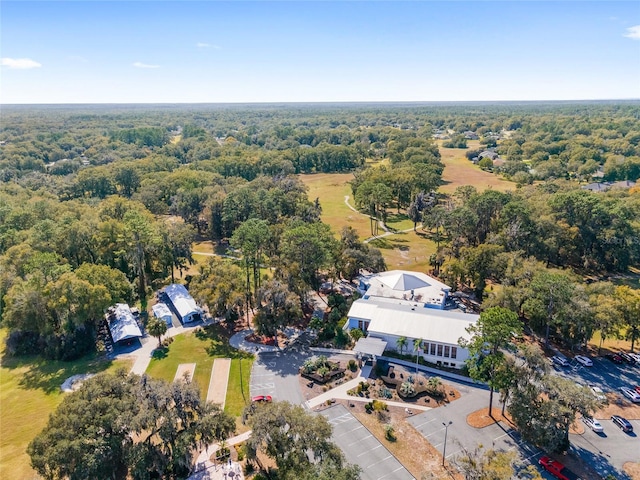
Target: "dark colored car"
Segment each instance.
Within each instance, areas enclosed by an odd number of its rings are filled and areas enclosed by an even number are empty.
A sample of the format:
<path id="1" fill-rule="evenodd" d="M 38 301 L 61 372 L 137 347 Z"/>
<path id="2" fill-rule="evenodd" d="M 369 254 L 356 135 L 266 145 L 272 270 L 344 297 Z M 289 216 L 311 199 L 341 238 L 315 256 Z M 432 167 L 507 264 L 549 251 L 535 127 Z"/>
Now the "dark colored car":
<path id="1" fill-rule="evenodd" d="M 617 354 L 607 353 L 609 354 L 605 354 L 605 358 L 606 358 L 616 364 L 621 364 L 623 363 L 623 359 L 618 355 Z"/>
<path id="2" fill-rule="evenodd" d="M 634 389 L 639 395 L 640 393 L 640 386 L 635 386 Z"/>
<path id="3" fill-rule="evenodd" d="M 635 359 L 631 356 L 624 352 L 621 351 L 616 354 L 623 360 L 623 361 L 630 364 L 634 364 L 636 363 Z"/>
<path id="4" fill-rule="evenodd" d="M 624 432 L 629 432 L 627 433 L 633 432 L 633 427 L 631 423 L 626 419 L 622 417 L 617 415 L 613 415 L 610 419 L 614 422 L 613 423 L 620 427 Z"/>
<path id="5" fill-rule="evenodd" d="M 251 401 L 254 402 L 270 402 L 272 401 L 272 397 L 269 395 L 259 395 L 251 398 Z"/>

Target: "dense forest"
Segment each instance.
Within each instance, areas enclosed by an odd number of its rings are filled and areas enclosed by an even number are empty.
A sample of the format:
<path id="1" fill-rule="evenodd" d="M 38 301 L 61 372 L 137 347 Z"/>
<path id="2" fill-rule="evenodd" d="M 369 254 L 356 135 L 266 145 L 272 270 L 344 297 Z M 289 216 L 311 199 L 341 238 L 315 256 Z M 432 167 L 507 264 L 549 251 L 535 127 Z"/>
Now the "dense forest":
<path id="1" fill-rule="evenodd" d="M 105 308 L 114 302 L 139 300 L 144 307 L 150 291 L 191 264 L 194 239 L 208 239 L 230 247 L 238 261 L 215 259 L 199 266 L 200 274 L 188 279 L 194 295 L 217 315 L 241 320 L 249 309 L 259 308 L 255 318 L 261 333 L 271 334 L 308 307 L 308 292 L 319 288 L 323 276 L 353 278 L 362 267 L 375 272 L 386 268 L 380 251 L 361 242 L 351 228 L 336 233 L 320 221 L 322 208 L 317 199 L 310 199 L 296 173 L 352 172 L 354 198 L 359 209 L 382 222 L 391 209 L 405 212 L 438 247 L 431 260 L 435 272 L 456 288 L 471 288 L 484 304 L 509 307 L 529 320 L 533 328 L 579 347 L 598 329 L 605 335 L 628 335 L 634 342 L 640 333 L 637 312 L 627 311 L 635 290 L 605 282 L 586 284 L 585 278 L 625 272 L 640 261 L 640 196 L 637 188 L 596 193 L 579 188 L 593 179 L 636 181 L 640 175 L 640 104 L 636 102 L 598 102 L 590 103 L 427 105 L 280 105 L 3 107 L 0 143 L 0 312 L 2 324 L 10 329 L 8 351 L 16 354 L 40 351 L 53 358 L 74 358 L 95 347 L 95 330 Z M 458 140 L 471 132 L 506 161 L 492 171 L 515 181 L 510 193 L 464 187 L 451 196 L 438 193 L 444 168 L 434 134 Z M 329 337 L 343 335 L 336 318 L 324 334 Z M 267 265 L 276 272 L 268 279 L 260 271 Z M 621 313 L 613 320 L 604 311 L 613 307 Z M 339 299 L 332 300 L 337 312 L 344 313 Z"/>

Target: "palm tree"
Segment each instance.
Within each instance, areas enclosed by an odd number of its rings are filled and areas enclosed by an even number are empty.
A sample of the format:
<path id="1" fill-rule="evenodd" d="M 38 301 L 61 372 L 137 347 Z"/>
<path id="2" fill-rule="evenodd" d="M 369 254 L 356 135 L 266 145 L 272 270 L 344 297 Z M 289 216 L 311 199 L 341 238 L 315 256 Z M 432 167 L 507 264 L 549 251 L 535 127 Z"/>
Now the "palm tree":
<path id="1" fill-rule="evenodd" d="M 441 389 L 443 384 L 440 378 L 441 377 L 434 376 L 429 378 L 428 383 L 429 388 L 432 395 L 437 395 Z"/>
<path id="2" fill-rule="evenodd" d="M 401 355 L 403 352 L 403 351 L 407 345 L 407 338 L 403 336 L 397 339 L 396 344 L 397 348 Z"/>
<path id="3" fill-rule="evenodd" d="M 167 330 L 167 326 L 166 322 L 160 319 L 154 317 L 150 319 L 147 325 L 147 330 L 152 336 L 157 337 L 159 342 L 158 346 L 159 348 L 162 346 L 161 341 L 161 337 Z"/>
<path id="4" fill-rule="evenodd" d="M 416 353 L 416 373 L 418 370 L 418 363 L 419 351 L 421 348 L 424 341 L 420 338 L 416 338 L 413 342 L 413 348 Z"/>

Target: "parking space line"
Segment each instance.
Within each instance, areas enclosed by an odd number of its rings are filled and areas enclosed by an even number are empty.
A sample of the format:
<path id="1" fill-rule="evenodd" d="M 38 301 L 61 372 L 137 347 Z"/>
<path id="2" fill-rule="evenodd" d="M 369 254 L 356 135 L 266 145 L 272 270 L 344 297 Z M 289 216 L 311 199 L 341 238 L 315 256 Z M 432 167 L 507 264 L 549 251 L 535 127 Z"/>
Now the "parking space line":
<path id="1" fill-rule="evenodd" d="M 394 471 L 387 474 L 381 477 L 378 477 L 378 480 L 382 480 L 384 478 L 390 476 L 388 475 L 392 475 L 396 472 L 400 470 L 402 470 L 405 468 L 402 466 L 400 467 L 399 467 L 395 470 Z"/>
<path id="2" fill-rule="evenodd" d="M 429 420 L 428 421 L 415 426 L 416 430 L 417 429 L 423 426 L 436 420 L 434 417 L 433 419 Z"/>
<path id="3" fill-rule="evenodd" d="M 368 469 L 374 466 L 387 460 L 388 459 L 393 457 L 393 455 L 389 455 L 385 457 L 379 460 L 379 461 L 372 464 L 367 467 L 367 469 Z"/>
<path id="4" fill-rule="evenodd" d="M 376 448 L 379 448 L 383 445 L 379 444 L 374 447 L 369 449 L 357 455 L 360 457 L 369 453 L 373 452 Z M 357 443 L 360 443 L 361 439 L 356 442 L 350 443 L 349 446 L 354 445 Z M 370 436 L 366 438 L 368 438 L 372 435 L 368 435 Z M 365 440 L 364 438 L 361 440 Z"/>
<path id="5" fill-rule="evenodd" d="M 346 431 L 343 433 L 339 435 L 337 435 L 337 437 L 341 437 L 345 435 L 350 435 L 354 432 L 365 427 L 362 425 L 359 426 L 351 430 Z M 365 438 L 369 438 L 370 434 L 369 436 Z"/>

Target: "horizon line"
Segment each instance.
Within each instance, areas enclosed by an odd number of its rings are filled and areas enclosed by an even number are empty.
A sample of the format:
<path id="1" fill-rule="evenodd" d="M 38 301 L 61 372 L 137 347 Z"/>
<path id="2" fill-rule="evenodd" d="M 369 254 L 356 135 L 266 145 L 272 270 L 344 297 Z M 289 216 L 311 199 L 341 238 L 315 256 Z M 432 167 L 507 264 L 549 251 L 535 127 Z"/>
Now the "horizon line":
<path id="1" fill-rule="evenodd" d="M 168 106 L 191 105 L 310 105 L 334 105 L 338 104 L 349 105 L 392 104 L 483 104 L 526 103 L 577 103 L 600 102 L 629 102 L 640 101 L 640 97 L 623 98 L 559 99 L 540 99 L 482 100 L 377 100 L 351 101 L 347 100 L 309 101 L 237 101 L 215 102 L 169 102 L 165 101 L 151 102 L 63 102 L 37 103 L 6 103 L 0 102 L 0 107 L 31 106 L 86 106 L 99 105 L 103 106 L 114 105 L 118 106 L 127 105 L 164 105 Z"/>

